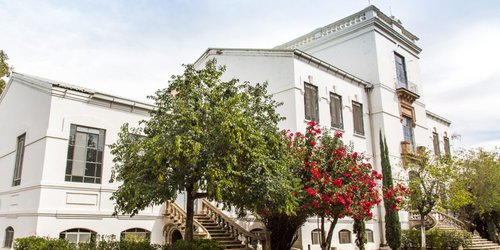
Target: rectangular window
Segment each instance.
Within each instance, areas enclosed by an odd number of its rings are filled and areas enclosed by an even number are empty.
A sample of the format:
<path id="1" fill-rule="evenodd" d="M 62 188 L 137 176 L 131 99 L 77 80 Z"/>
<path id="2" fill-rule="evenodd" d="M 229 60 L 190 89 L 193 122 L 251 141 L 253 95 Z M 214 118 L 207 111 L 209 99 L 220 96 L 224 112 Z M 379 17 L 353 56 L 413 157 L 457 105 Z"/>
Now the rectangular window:
<path id="1" fill-rule="evenodd" d="M 70 135 L 67 159 L 67 164 L 65 176 L 66 181 L 74 182 L 97 183 L 101 183 L 102 171 L 103 154 L 105 138 L 105 131 L 106 130 L 80 126 L 72 124 L 70 130 Z"/>
<path id="2" fill-rule="evenodd" d="M 319 121 L 319 115 L 318 94 L 318 89 L 316 86 L 306 83 L 304 83 L 304 88 L 305 92 L 304 97 L 305 115 L 305 119 L 308 120 L 315 121 Z"/>
<path id="3" fill-rule="evenodd" d="M 358 103 L 353 101 L 352 104 L 353 117 L 354 127 L 354 133 L 360 135 L 364 135 L 364 126 L 363 119 L 362 104 Z"/>
<path id="4" fill-rule="evenodd" d="M 404 141 L 409 142 L 412 149 L 416 148 L 415 147 L 414 141 L 413 122 L 411 118 L 404 116 L 403 115 L 402 126 L 403 124 L 403 129 Z"/>
<path id="5" fill-rule="evenodd" d="M 437 156 L 441 155 L 440 154 L 439 141 L 439 137 L 437 133 L 435 132 L 433 132 L 433 140 L 434 154 Z"/>
<path id="6" fill-rule="evenodd" d="M 445 152 L 447 155 L 451 155 L 451 152 L 449 138 L 446 136 L 443 137 L 444 145 Z"/>
<path id="7" fill-rule="evenodd" d="M 398 85 L 399 87 L 408 88 L 407 76 L 406 71 L 405 58 L 400 55 L 396 53 L 395 54 L 396 73 Z"/>
<path id="8" fill-rule="evenodd" d="M 336 128 L 343 129 L 342 107 L 342 97 L 339 95 L 332 93 L 330 93 L 330 108 L 331 122 L 331 126 Z"/>
<path id="9" fill-rule="evenodd" d="M 367 242 L 369 243 L 373 243 L 374 241 L 373 231 L 368 229 L 366 230 L 366 234 Z"/>
<path id="10" fill-rule="evenodd" d="M 23 134 L 17 138 L 17 143 L 16 154 L 14 171 L 13 182 L 12 186 L 16 186 L 20 185 L 22 172 L 24 154 L 25 148 L 25 144 L 26 134 Z"/>

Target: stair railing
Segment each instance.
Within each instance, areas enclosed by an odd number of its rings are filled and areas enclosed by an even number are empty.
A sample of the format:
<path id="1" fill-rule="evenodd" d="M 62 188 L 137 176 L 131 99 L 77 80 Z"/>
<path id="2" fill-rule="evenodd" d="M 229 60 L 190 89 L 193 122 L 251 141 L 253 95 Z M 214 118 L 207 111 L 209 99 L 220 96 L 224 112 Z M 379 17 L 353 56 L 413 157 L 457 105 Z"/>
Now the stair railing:
<path id="1" fill-rule="evenodd" d="M 256 249 L 257 244 L 261 244 L 263 250 L 266 250 L 266 239 L 265 235 L 258 236 L 248 231 L 239 225 L 226 215 L 220 210 L 213 205 L 206 199 L 202 199 L 202 212 L 213 220 L 220 226 L 232 234 L 236 238 L 242 242 L 245 246 L 249 248 Z"/>
<path id="2" fill-rule="evenodd" d="M 179 225 L 183 232 L 185 233 L 185 222 L 187 217 L 185 211 L 178 205 L 174 202 L 172 201 L 168 201 L 165 206 L 165 215 L 170 217 L 170 220 L 175 224 Z M 209 233 L 207 229 L 200 223 L 195 219 L 193 217 L 193 229 L 194 235 L 198 238 L 206 239 L 210 239 L 211 238 Z"/>
<path id="3" fill-rule="evenodd" d="M 418 212 L 414 211 L 415 212 L 410 211 L 409 214 L 410 229 L 411 228 L 419 228 L 421 223 L 420 219 L 421 219 L 420 215 Z M 436 217 L 430 214 L 428 214 L 425 218 L 424 224 L 425 224 L 426 229 L 429 229 L 434 227 L 437 225 L 438 221 Z"/>
<path id="4" fill-rule="evenodd" d="M 470 229 L 469 228 L 466 223 L 463 222 L 445 213 L 440 212 L 438 211 L 434 211 L 433 213 L 435 218 L 437 219 L 440 224 L 443 224 L 452 226 L 457 228 L 460 229 L 468 231 Z"/>

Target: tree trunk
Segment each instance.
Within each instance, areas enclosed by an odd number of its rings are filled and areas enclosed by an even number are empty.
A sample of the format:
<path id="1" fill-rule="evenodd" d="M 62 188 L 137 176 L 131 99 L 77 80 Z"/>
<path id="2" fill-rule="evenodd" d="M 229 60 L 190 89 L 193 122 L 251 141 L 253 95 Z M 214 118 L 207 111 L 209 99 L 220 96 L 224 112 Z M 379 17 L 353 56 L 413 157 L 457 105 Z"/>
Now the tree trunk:
<path id="1" fill-rule="evenodd" d="M 421 221 L 421 248 L 422 250 L 426 250 L 426 237 L 425 232 L 426 234 L 425 225 L 425 215 L 422 215 L 421 213 L 420 223 Z"/>
<path id="2" fill-rule="evenodd" d="M 301 217 L 294 216 L 290 216 L 283 214 L 275 214 L 262 218 L 265 224 L 267 229 L 271 232 L 270 238 L 271 242 L 271 250 L 289 250 L 293 245 L 297 239 L 296 234 L 300 227 L 305 221 L 305 219 Z"/>
<path id="3" fill-rule="evenodd" d="M 194 241 L 193 240 L 193 228 L 194 210 L 194 206 L 195 196 L 193 193 L 193 187 L 189 185 L 186 189 L 187 202 L 186 207 L 186 215 L 185 232 L 185 236 L 184 240 L 190 242 Z"/>

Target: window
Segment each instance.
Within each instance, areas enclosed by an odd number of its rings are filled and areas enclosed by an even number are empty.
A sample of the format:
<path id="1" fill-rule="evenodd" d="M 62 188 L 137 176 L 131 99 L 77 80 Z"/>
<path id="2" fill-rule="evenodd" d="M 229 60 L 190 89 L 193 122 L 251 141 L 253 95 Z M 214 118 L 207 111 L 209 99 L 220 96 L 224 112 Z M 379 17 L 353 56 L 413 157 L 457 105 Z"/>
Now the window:
<path id="1" fill-rule="evenodd" d="M 433 140 L 434 154 L 437 156 L 441 155 L 440 154 L 439 141 L 439 137 L 437 133 L 435 132 L 433 132 Z"/>
<path id="2" fill-rule="evenodd" d="M 408 88 L 407 76 L 406 71 L 405 58 L 400 55 L 396 53 L 395 54 L 395 60 L 396 68 L 397 82 L 399 87 Z"/>
<path id="3" fill-rule="evenodd" d="M 315 245 L 319 245 L 321 242 L 321 230 L 319 229 L 315 229 L 311 231 L 311 236 L 312 244 Z"/>
<path id="4" fill-rule="evenodd" d="M 150 240 L 150 236 L 151 232 L 144 229 L 138 228 L 132 228 L 121 232 L 121 236 L 120 239 L 122 240 L 139 242 L 140 241 L 145 241 L 149 242 Z"/>
<path id="5" fill-rule="evenodd" d="M 330 93 L 330 110 L 331 122 L 331 126 L 336 128 L 343 129 L 342 108 L 342 100 L 341 96 L 336 94 Z"/>
<path id="6" fill-rule="evenodd" d="M 12 186 L 16 186 L 20 185 L 21 181 L 22 170 L 23 162 L 25 147 L 25 142 L 26 134 L 23 134 L 17 138 L 17 143 L 16 154 L 14 172 L 13 181 Z"/>
<path id="7" fill-rule="evenodd" d="M 447 155 L 451 155 L 451 152 L 449 138 L 446 136 L 444 136 L 443 139 L 445 152 Z"/>
<path id="8" fill-rule="evenodd" d="M 350 231 L 346 230 L 341 230 L 339 233 L 339 242 L 340 244 L 344 244 L 351 243 L 351 235 Z"/>
<path id="9" fill-rule="evenodd" d="M 304 97 L 305 115 L 305 119 L 308 120 L 315 121 L 319 121 L 319 117 L 318 96 L 318 90 L 316 86 L 306 83 L 304 83 L 304 88 L 305 92 Z"/>
<path id="10" fill-rule="evenodd" d="M 71 124 L 70 135 L 67 159 L 67 164 L 65 176 L 65 181 L 92 183 L 101 183 L 102 167 L 105 134 L 105 130 L 80 126 Z"/>
<path id="11" fill-rule="evenodd" d="M 8 248 L 12 248 L 14 236 L 14 229 L 10 226 L 5 229 L 5 236 L 4 247 Z"/>
<path id="12" fill-rule="evenodd" d="M 373 244 L 374 240 L 373 231 L 369 229 L 366 229 L 366 238 L 368 243 L 372 242 Z"/>
<path id="13" fill-rule="evenodd" d="M 354 133 L 360 135 L 364 135 L 363 112 L 362 114 L 362 104 L 358 103 L 353 101 L 352 104 L 353 117 L 354 125 Z"/>
<path id="14" fill-rule="evenodd" d="M 60 239 L 64 239 L 72 243 L 96 242 L 96 232 L 87 229 L 79 228 L 75 228 L 73 229 L 67 230 L 60 233 Z"/>
<path id="15" fill-rule="evenodd" d="M 403 127 L 403 131 L 404 141 L 410 143 L 412 149 L 414 149 L 415 148 L 414 141 L 413 124 L 413 120 L 411 118 L 404 116 L 403 115 L 402 123 Z"/>

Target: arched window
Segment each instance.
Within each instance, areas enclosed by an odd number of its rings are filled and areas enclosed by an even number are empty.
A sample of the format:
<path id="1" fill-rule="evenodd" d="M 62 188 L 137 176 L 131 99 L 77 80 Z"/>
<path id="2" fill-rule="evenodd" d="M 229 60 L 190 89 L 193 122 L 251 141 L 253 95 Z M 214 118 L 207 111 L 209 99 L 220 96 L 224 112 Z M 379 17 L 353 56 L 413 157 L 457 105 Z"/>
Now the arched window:
<path id="1" fill-rule="evenodd" d="M 321 230 L 319 229 L 315 229 L 311 231 L 311 236 L 312 244 L 315 245 L 319 245 L 321 242 Z"/>
<path id="2" fill-rule="evenodd" d="M 149 242 L 151 233 L 150 231 L 140 228 L 132 228 L 121 232 L 121 236 L 120 238 L 121 240 L 132 241 L 137 241 L 135 242 L 141 241 L 145 241 Z"/>
<path id="3" fill-rule="evenodd" d="M 373 243 L 374 241 L 373 231 L 369 229 L 366 229 L 366 234 L 367 242 L 369 243 Z"/>
<path id="4" fill-rule="evenodd" d="M 11 248 L 13 244 L 14 234 L 14 229 L 10 226 L 5 229 L 5 236 L 4 247 Z"/>
<path id="5" fill-rule="evenodd" d="M 74 228 L 61 232 L 59 237 L 73 243 L 95 242 L 97 233 L 91 230 L 86 229 L 82 228 Z"/>
<path id="6" fill-rule="evenodd" d="M 339 231 L 339 242 L 340 244 L 344 244 L 351 243 L 351 232 L 348 230 L 344 230 L 346 229 Z"/>

